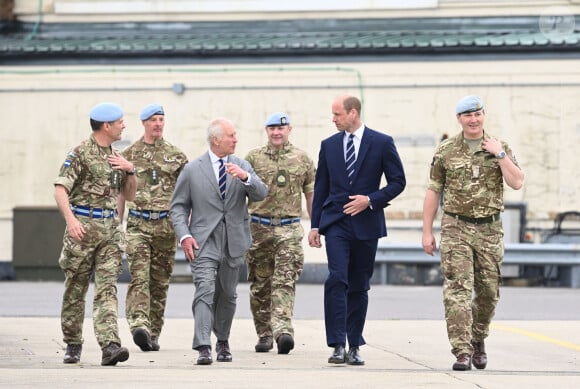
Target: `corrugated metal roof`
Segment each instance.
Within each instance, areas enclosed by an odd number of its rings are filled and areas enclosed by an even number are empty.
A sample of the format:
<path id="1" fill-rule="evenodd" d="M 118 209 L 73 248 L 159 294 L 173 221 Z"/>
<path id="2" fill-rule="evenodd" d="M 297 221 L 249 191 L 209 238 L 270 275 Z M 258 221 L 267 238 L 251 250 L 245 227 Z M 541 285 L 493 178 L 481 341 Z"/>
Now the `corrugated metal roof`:
<path id="1" fill-rule="evenodd" d="M 72 24 L 43 24 L 36 26 L 31 24 L 7 23 L 0 25 L 0 62 L 10 62 L 83 60 L 87 61 L 156 59 L 160 61 L 175 58 L 186 60 L 217 58 L 291 57 L 297 59 L 312 56 L 340 57 L 347 56 L 424 55 L 522 53 L 580 53 L 580 17 L 574 16 L 575 23 L 570 31 L 540 31 L 539 16 L 523 17 L 515 17 L 416 19 L 375 19 L 256 21 L 232 22 Z"/>

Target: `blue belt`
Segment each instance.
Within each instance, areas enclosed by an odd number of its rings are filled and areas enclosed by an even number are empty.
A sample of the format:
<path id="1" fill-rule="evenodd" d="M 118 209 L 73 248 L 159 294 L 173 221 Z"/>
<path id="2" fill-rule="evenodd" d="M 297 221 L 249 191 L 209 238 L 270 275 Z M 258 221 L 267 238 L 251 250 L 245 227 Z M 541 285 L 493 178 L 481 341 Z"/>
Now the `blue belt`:
<path id="1" fill-rule="evenodd" d="M 275 218 L 277 217 L 265 217 L 258 215 L 251 215 L 251 220 L 252 222 L 268 226 L 281 226 L 288 225 L 294 223 L 300 222 L 300 217 Z"/>
<path id="2" fill-rule="evenodd" d="M 169 211 L 159 211 L 145 210 L 141 211 L 130 209 L 129 211 L 129 215 L 146 220 L 158 220 L 166 218 L 169 216 Z"/>
<path id="3" fill-rule="evenodd" d="M 82 206 L 71 204 L 70 207 L 74 214 L 91 218 L 101 219 L 105 218 L 109 218 L 116 217 L 117 213 L 116 209 L 90 208 L 92 207 Z"/>

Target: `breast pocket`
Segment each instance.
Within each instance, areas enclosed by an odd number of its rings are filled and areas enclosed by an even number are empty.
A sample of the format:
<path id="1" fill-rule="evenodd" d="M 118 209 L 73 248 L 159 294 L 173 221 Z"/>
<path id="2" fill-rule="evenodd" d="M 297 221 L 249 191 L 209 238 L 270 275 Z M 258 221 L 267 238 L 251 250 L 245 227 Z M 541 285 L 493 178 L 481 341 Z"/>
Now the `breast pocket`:
<path id="1" fill-rule="evenodd" d="M 468 178 L 467 172 L 471 170 L 469 164 L 463 161 L 453 161 L 447 166 L 446 179 L 445 184 L 448 189 L 457 190 L 462 190 L 466 186 Z"/>
<path id="2" fill-rule="evenodd" d="M 503 177 L 496 158 L 492 156 L 491 158 L 487 158 L 483 161 L 482 166 L 483 179 L 484 179 L 486 187 L 490 189 L 495 189 L 499 187 L 503 186 Z"/>
<path id="3" fill-rule="evenodd" d="M 107 195 L 111 192 L 111 176 L 112 170 L 108 164 L 93 164 L 89 165 L 87 170 L 86 177 L 83 184 L 83 191 L 90 194 L 98 196 L 102 196 Z"/>

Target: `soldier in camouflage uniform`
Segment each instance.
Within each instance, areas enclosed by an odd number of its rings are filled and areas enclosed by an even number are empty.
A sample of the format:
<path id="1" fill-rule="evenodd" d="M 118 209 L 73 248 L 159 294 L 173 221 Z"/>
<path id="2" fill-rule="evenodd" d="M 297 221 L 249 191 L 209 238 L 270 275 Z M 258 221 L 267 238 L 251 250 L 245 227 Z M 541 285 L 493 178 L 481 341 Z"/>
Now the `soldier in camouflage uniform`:
<path id="1" fill-rule="evenodd" d="M 140 118 L 144 127 L 144 135 L 124 151 L 122 155 L 135 165 L 137 181 L 137 191 L 134 201 L 127 203 L 127 214 L 126 249 L 128 265 L 131 276 L 126 299 L 126 315 L 134 341 L 142 351 L 158 351 L 160 348 L 158 340 L 162 329 L 170 279 L 173 270 L 176 248 L 176 239 L 169 213 L 170 202 L 179 173 L 188 161 L 186 155 L 176 147 L 163 139 L 164 121 L 164 110 L 159 104 L 149 104 L 140 112 Z M 125 207 L 125 199 L 121 195 L 117 205 L 122 218 Z"/>
<path id="2" fill-rule="evenodd" d="M 76 363 L 80 361 L 83 340 L 82 333 L 85 310 L 85 298 L 93 271 L 95 287 L 93 306 L 93 319 L 95 335 L 102 350 L 101 365 L 115 365 L 128 359 L 129 355 L 127 348 L 122 347 L 118 332 L 117 311 L 117 279 L 122 269 L 121 262 L 124 240 L 116 210 L 116 199 L 121 192 L 127 199 L 134 199 L 136 184 L 134 176 L 134 166 L 110 146 L 113 142 L 121 139 L 122 132 L 125 127 L 121 108 L 112 103 L 101 103 L 90 111 L 90 124 L 93 132 L 91 137 L 69 152 L 55 182 L 55 200 L 66 222 L 66 229 L 63 240 L 63 247 L 58 263 L 66 276 L 61 315 L 61 327 L 67 347 L 63 363 Z"/>
<path id="3" fill-rule="evenodd" d="M 268 196 L 262 201 L 249 203 L 253 243 L 247 255 L 248 279 L 250 283 L 250 304 L 256 330 L 259 340 L 255 347 L 256 352 L 266 352 L 273 348 L 273 339 L 277 342 L 278 353 L 287 355 L 294 346 L 294 332 L 291 321 L 295 297 L 295 286 L 303 269 L 304 257 L 302 242 L 304 231 L 299 219 L 302 209 L 301 194 L 304 193 L 308 214 L 311 214 L 314 185 L 315 169 L 312 159 L 304 152 L 293 146 L 287 139 L 292 129 L 288 116 L 284 113 L 278 112 L 271 115 L 265 123 L 265 130 L 268 137 L 268 145 L 250 151 L 246 159 L 269 189 Z"/>
<path id="4" fill-rule="evenodd" d="M 485 114 L 481 99 L 476 96 L 467 96 L 459 101 L 456 108 L 457 119 L 463 132 L 442 142 L 437 149 L 431 165 L 430 180 L 424 203 L 422 244 L 425 252 L 431 256 L 436 248 L 432 227 L 437 211 L 441 194 L 444 193 L 440 249 L 442 270 L 444 277 L 443 293 L 448 336 L 456 362 L 452 365 L 453 370 L 470 370 L 472 362 L 477 369 L 485 369 L 487 362 L 484 340 L 489 335 L 489 328 L 499 297 L 499 287 L 501 280 L 500 268 L 504 253 L 502 224 L 499 213 L 503 210 L 503 182 L 515 190 L 522 188 L 524 177 L 509 146 L 505 143 L 490 136 L 483 128 Z"/>

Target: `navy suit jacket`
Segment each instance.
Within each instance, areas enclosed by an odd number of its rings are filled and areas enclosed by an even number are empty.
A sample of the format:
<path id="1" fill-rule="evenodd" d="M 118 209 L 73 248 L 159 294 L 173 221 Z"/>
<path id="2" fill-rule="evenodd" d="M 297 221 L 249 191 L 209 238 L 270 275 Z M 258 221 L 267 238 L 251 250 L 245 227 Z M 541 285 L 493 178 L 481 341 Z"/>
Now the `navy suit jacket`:
<path id="1" fill-rule="evenodd" d="M 402 192 L 406 185 L 406 181 L 403 167 L 392 137 L 365 127 L 356 161 L 352 184 L 350 184 L 347 176 L 343 142 L 344 132 L 342 131 L 322 141 L 320 150 L 315 182 L 311 227 L 318 228 L 320 234 L 324 234 L 328 227 L 347 216 L 352 218 L 354 238 L 360 240 L 366 240 L 377 239 L 387 235 L 384 212 L 384 208 L 388 206 L 390 201 Z M 355 216 L 349 216 L 343 213 L 343 206 L 350 201 L 348 197 L 355 194 L 366 195 L 370 198 L 373 209 L 368 208 Z M 381 179 L 384 174 L 388 185 L 380 188 Z"/>

